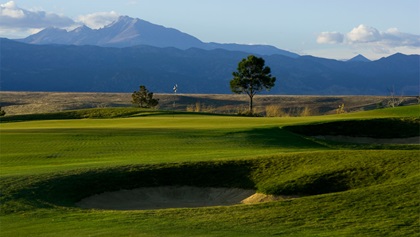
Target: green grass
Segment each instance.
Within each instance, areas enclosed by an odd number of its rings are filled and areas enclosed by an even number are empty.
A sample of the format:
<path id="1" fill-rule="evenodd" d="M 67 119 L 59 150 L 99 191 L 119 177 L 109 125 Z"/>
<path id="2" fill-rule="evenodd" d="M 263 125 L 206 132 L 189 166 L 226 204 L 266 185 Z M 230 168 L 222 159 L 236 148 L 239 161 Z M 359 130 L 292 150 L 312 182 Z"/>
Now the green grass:
<path id="1" fill-rule="evenodd" d="M 147 111 L 124 112 L 111 109 L 102 110 L 100 119 L 79 119 L 56 115 L 53 120 L 48 113 L 36 118 L 30 117 L 9 120 L 0 124 L 0 152 L 1 156 L 0 199 L 1 206 L 0 231 L 1 236 L 415 236 L 419 235 L 420 157 L 419 146 L 381 145 L 369 148 L 365 145 L 331 144 L 303 137 L 282 128 L 286 126 L 305 125 L 339 121 L 354 121 L 383 118 L 387 121 L 418 121 L 419 105 L 341 115 L 292 118 L 256 118 L 221 116 L 197 114 L 172 114 L 167 112 Z M 300 198 L 261 204 L 224 207 L 192 208 L 140 211 L 120 211 L 86 210 L 75 207 L 75 202 L 85 197 L 106 191 L 161 185 L 180 185 L 252 188 L 264 193 L 294 195 Z M 402 133 L 407 134 L 410 129 L 403 126 Z"/>
<path id="2" fill-rule="evenodd" d="M 196 116 L 189 115 L 176 117 L 151 117 L 128 119 L 104 120 L 85 120 L 41 121 L 23 123 L 5 124 L 1 135 L 2 149 L 2 175 L 29 174 L 79 168 L 109 166 L 129 164 L 215 160 L 221 160 L 250 157 L 287 152 L 310 150 L 329 149 L 322 145 L 280 129 L 275 120 L 269 121 L 265 124 L 248 118 L 232 117 Z M 232 124 L 230 129 L 228 123 Z"/>
<path id="3" fill-rule="evenodd" d="M 419 200 L 415 197 L 419 195 L 418 185 L 420 180 L 416 168 L 412 164 L 417 162 L 418 151 L 388 151 L 379 153 L 375 151 L 324 152 L 289 154 L 257 159 L 233 161 L 189 163 L 118 167 L 113 169 L 99 169 L 87 171 L 69 171 L 64 173 L 25 177 L 18 180 L 10 178 L 4 179 L 10 184 L 5 191 L 12 194 L 11 198 L 19 203 L 11 203 L 5 208 L 16 213 L 8 213 L 2 217 L 2 225 L 8 228 L 2 232 L 7 235 L 31 233 L 36 236 L 105 235 L 124 236 L 128 234 L 139 236 L 266 236 L 274 235 L 293 236 L 341 236 L 416 236 Z M 302 194 L 302 190 L 311 191 L 310 187 L 305 187 L 305 182 L 288 191 L 305 196 L 296 199 L 256 205 L 187 209 L 173 209 L 154 211 L 106 211 L 82 210 L 72 207 L 76 200 L 97 192 L 140 186 L 169 185 L 195 185 L 214 186 L 220 184 L 231 187 L 255 187 L 260 190 L 273 189 L 280 190 L 293 181 L 299 183 L 302 179 L 315 180 L 323 174 L 330 174 L 335 171 L 346 173 L 352 173 L 353 181 L 343 177 L 342 182 L 349 185 L 344 191 L 330 190 L 318 195 L 310 194 Z M 25 187 L 14 188 L 17 182 Z"/>
<path id="4" fill-rule="evenodd" d="M 52 113 L 47 113 L 29 114 L 8 116 L 4 117 L 0 117 L 0 122 L 17 122 L 21 121 L 42 120 L 70 119 L 103 118 L 114 118 L 138 116 L 141 116 L 153 114 L 163 114 L 168 112 L 157 111 L 149 109 L 129 108 L 123 107 L 125 108 L 113 108 L 111 109 L 107 108 L 103 108 L 85 109 L 68 111 Z"/>
<path id="5" fill-rule="evenodd" d="M 375 119 L 353 120 L 349 120 L 319 123 L 310 125 L 292 126 L 286 127 L 286 130 L 301 134 L 308 136 L 325 135 L 338 135 L 360 137 L 385 138 L 403 138 L 420 136 L 420 117 L 408 117 L 406 118 L 387 118 Z"/>

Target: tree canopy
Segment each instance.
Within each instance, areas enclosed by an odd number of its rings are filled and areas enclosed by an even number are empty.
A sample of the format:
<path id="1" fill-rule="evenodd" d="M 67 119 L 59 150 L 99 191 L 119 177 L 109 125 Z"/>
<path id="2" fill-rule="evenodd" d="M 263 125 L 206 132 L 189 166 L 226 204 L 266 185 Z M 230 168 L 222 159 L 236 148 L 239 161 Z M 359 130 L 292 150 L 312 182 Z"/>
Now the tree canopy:
<path id="1" fill-rule="evenodd" d="M 250 97 L 249 106 L 249 112 L 252 113 L 253 111 L 253 99 L 254 95 L 264 89 L 269 90 L 275 85 L 276 78 L 271 75 L 271 69 L 267 66 L 265 66 L 265 62 L 263 58 L 260 58 L 253 55 L 249 55 L 248 57 L 239 62 L 238 66 L 237 71 L 232 73 L 234 78 L 230 81 L 230 87 L 232 92 L 239 94 L 246 94 Z"/>
<path id="2" fill-rule="evenodd" d="M 150 108 L 155 107 L 158 105 L 159 101 L 158 99 L 154 99 L 153 96 L 153 92 L 149 92 L 144 85 L 141 85 L 139 89 L 139 91 L 134 91 L 132 95 L 132 102 L 133 104 L 142 108 Z"/>

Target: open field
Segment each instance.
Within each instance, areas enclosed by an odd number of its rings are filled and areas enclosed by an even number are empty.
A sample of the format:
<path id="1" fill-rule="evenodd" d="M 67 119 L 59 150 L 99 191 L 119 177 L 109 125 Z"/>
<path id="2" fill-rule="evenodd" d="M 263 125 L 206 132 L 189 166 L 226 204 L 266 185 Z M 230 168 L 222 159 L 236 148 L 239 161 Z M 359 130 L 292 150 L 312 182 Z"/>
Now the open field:
<path id="1" fill-rule="evenodd" d="M 377 138 L 395 137 L 395 130 L 400 138 L 419 137 L 420 105 L 331 115 L 299 117 L 246 117 L 123 108 L 92 109 L 24 116 L 7 116 L 0 122 L 0 140 L 1 168 L 0 179 L 1 201 L 0 232 L 1 236 L 419 236 L 420 203 L 419 144 L 357 144 L 315 139 L 311 135 L 325 135 L 327 130 L 342 131 L 343 135 L 363 136 L 367 134 Z M 143 188 L 144 187 L 190 187 L 251 189 L 263 194 L 292 196 L 297 198 L 254 204 L 192 208 L 174 208 L 154 210 L 107 210 L 78 208 L 76 203 L 84 198 L 105 192 Z M 352 129 L 340 129 L 348 125 Z"/>
<path id="2" fill-rule="evenodd" d="M 0 91 L 0 105 L 7 113 L 7 115 L 43 113 L 90 108 L 121 107 L 131 107 L 131 93 L 90 93 L 38 92 L 8 92 Z M 289 115 L 294 116 L 298 116 L 306 109 L 307 115 L 313 115 L 334 114 L 339 106 L 344 104 L 346 112 L 351 112 L 369 110 L 387 106 L 391 98 L 390 96 L 297 96 L 275 95 L 256 95 L 254 99 L 255 111 L 264 115 L 268 106 L 275 106 L 274 108 L 280 111 L 279 115 L 284 116 Z M 159 106 L 161 110 L 167 110 L 203 112 L 231 114 L 235 114 L 245 111 L 248 107 L 248 97 L 245 95 L 223 94 L 179 94 L 175 95 L 171 94 L 154 94 L 160 101 Z M 417 97 L 411 96 L 399 96 L 393 99 L 404 105 L 419 104 Z"/>

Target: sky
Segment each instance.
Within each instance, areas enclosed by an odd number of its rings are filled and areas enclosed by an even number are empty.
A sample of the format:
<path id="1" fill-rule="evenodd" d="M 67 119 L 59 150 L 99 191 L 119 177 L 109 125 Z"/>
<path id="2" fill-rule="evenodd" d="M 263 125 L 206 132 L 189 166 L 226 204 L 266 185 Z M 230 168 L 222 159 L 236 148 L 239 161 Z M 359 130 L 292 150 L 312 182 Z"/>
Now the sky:
<path id="1" fill-rule="evenodd" d="M 360 54 L 373 60 L 400 52 L 406 54 L 420 54 L 420 0 L 226 0 L 70 0 L 20 0 L 8 1 L 0 0 L 0 36 L 12 39 L 22 38 L 48 27 L 57 27 L 69 30 L 84 24 L 92 28 L 100 28 L 112 22 L 122 15 L 143 19 L 152 23 L 176 29 L 196 37 L 205 42 L 252 44 L 267 44 L 302 55 L 311 55 L 325 58 L 348 59 Z"/>

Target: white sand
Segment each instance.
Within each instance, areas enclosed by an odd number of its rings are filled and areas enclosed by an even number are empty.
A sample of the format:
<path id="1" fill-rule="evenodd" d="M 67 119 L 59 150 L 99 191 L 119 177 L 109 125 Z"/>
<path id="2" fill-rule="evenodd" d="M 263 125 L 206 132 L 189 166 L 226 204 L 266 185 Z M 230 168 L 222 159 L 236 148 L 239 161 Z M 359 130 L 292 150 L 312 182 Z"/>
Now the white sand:
<path id="1" fill-rule="evenodd" d="M 141 188 L 130 190 L 123 190 L 112 192 L 107 192 L 89 197 L 82 200 L 76 204 L 78 207 L 85 208 L 117 210 L 145 210 L 152 209 L 175 208 L 194 207 L 217 206 L 223 206 L 241 204 L 248 204 L 264 202 L 290 198 L 256 193 L 255 190 L 251 190 L 232 188 L 203 188 L 184 186 L 161 186 L 163 187 Z"/>

